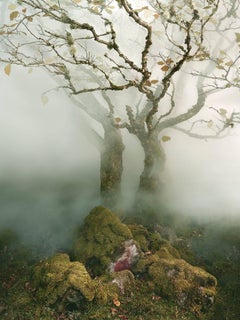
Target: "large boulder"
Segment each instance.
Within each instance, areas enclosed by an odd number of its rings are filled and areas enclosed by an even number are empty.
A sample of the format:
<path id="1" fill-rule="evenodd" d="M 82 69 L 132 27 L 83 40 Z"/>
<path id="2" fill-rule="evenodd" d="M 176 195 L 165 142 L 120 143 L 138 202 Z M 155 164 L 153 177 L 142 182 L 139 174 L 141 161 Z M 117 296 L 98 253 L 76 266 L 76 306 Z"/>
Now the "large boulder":
<path id="1" fill-rule="evenodd" d="M 48 306 L 58 306 L 58 308 L 69 309 L 79 309 L 83 308 L 86 301 L 93 301 L 95 294 L 95 286 L 94 286 L 91 278 L 83 264 L 79 262 L 70 262 L 68 254 L 57 254 L 52 257 L 45 260 L 36 265 L 33 271 L 31 282 L 31 286 L 36 289 L 35 296 L 38 300 Z"/>
<path id="2" fill-rule="evenodd" d="M 121 253 L 121 251 L 124 251 L 133 237 L 131 232 L 127 225 L 123 224 L 118 217 L 118 216 L 106 208 L 100 206 L 93 209 L 85 219 L 84 223 L 80 230 L 74 245 L 73 251 L 75 259 L 84 263 L 94 276 L 103 274 L 112 264 Z"/>

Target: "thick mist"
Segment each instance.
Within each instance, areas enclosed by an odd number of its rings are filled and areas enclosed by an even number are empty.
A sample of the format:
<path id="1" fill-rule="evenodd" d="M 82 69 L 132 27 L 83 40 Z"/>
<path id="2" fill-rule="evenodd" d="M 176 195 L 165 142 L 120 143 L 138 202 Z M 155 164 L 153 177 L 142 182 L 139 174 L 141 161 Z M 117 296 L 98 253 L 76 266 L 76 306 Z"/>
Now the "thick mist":
<path id="1" fill-rule="evenodd" d="M 194 216 L 200 219 L 217 219 L 223 216 L 226 217 L 240 218 L 240 200 L 239 196 L 240 178 L 240 153 L 239 149 L 240 127 L 236 126 L 228 131 L 224 138 L 216 139 L 194 139 L 182 134 L 171 131 L 172 138 L 171 142 L 166 145 L 167 159 L 167 177 L 168 177 L 166 198 L 167 206 L 176 212 Z M 211 97 L 207 102 L 207 106 L 216 108 L 220 106 L 229 110 L 239 111 L 238 99 L 239 101 L 239 92 L 235 90 L 230 90 L 227 94 L 220 93 Z"/>
<path id="2" fill-rule="evenodd" d="M 43 237 L 48 237 L 58 246 L 64 245 L 68 239 L 68 230 L 80 222 L 92 207 L 99 203 L 99 152 L 93 142 L 90 127 L 95 127 L 95 123 L 84 115 L 62 91 L 52 91 L 47 94 L 48 102 L 42 100 L 42 94 L 57 85 L 46 73 L 39 70 L 29 74 L 25 69 L 13 67 L 11 76 L 0 75 L 1 92 L 0 121 L 0 220 L 1 228 L 15 228 L 27 241 L 38 242 Z M 165 183 L 164 206 L 174 213 L 194 216 L 198 219 L 209 219 L 233 216 L 240 217 L 240 175 L 239 128 L 235 128 L 223 139 L 205 141 L 192 139 L 172 130 L 167 133 L 172 137 L 165 145 L 167 160 L 165 174 Z M 124 153 L 123 196 L 122 209 L 128 209 L 134 201 L 134 196 L 143 164 L 143 152 L 135 137 L 123 132 L 126 148 Z M 225 103 L 230 107 L 237 108 L 238 94 L 230 91 Z M 225 98 L 220 95 L 209 101 L 210 105 L 223 104 Z"/>
<path id="3" fill-rule="evenodd" d="M 65 245 L 68 229 L 80 222 L 90 209 L 99 202 L 99 154 L 91 140 L 89 130 L 90 126 L 81 111 L 71 105 L 69 98 L 64 93 L 58 92 L 48 93 L 49 102 L 42 101 L 42 93 L 56 86 L 55 82 L 45 73 L 39 70 L 30 74 L 25 69 L 14 67 L 10 78 L 1 74 L 0 81 L 1 93 L 0 122 L 0 228 L 14 228 L 27 241 L 39 242 L 42 237 L 47 237 L 58 245 Z"/>
<path id="4" fill-rule="evenodd" d="M 99 177 L 100 155 L 90 128 L 102 134 L 101 128 L 72 103 L 64 92 L 53 90 L 58 84 L 47 74 L 39 69 L 33 71 L 13 66 L 10 76 L 5 75 L 2 66 L 0 76 L 0 209 L 0 229 L 13 228 L 28 242 L 41 244 L 41 239 L 50 239 L 53 247 L 65 246 L 71 233 L 72 228 L 79 224 L 92 207 L 100 203 L 99 192 Z M 167 160 L 164 175 L 166 189 L 161 198 L 164 206 L 168 211 L 178 215 L 190 215 L 199 220 L 226 219 L 240 217 L 240 153 L 239 149 L 240 127 L 235 126 L 225 138 L 205 141 L 193 139 L 173 130 L 166 132 L 172 139 L 164 144 Z M 126 211 L 132 206 L 140 174 L 143 167 L 143 151 L 135 136 L 123 131 L 124 142 L 126 146 L 124 153 L 124 169 L 122 185 L 122 201 L 119 208 Z M 207 102 L 209 107 L 219 107 L 237 111 L 239 107 L 239 92 L 232 90 L 209 97 Z M 176 111 L 191 107 L 194 96 L 194 84 L 180 74 L 182 86 L 176 96 L 177 102 Z M 126 115 L 121 114 L 126 104 L 133 105 L 138 101 L 131 91 L 115 94 L 117 102 L 116 115 L 126 119 Z M 130 28 L 136 38 L 135 45 L 139 48 L 138 35 Z M 126 22 L 120 20 L 120 28 Z M 132 50 L 132 46 L 126 45 L 126 49 Z M 83 99 L 91 101 L 87 95 Z M 203 116 L 209 115 L 207 110 Z M 124 42 L 125 38 L 118 40 Z"/>

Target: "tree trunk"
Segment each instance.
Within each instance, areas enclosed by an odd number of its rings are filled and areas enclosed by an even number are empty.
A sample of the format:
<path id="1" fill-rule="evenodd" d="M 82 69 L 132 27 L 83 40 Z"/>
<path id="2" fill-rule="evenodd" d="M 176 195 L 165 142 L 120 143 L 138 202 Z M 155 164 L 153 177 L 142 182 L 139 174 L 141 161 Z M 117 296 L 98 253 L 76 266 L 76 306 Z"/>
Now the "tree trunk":
<path id="1" fill-rule="evenodd" d="M 163 182 L 161 178 L 164 167 L 165 161 L 165 154 L 162 147 L 157 134 L 153 134 L 151 135 L 147 135 L 140 139 L 142 146 L 144 150 L 145 157 L 144 162 L 144 168 L 142 173 L 140 177 L 139 190 L 150 193 L 155 193 L 161 189 Z"/>
<path id="2" fill-rule="evenodd" d="M 101 185 L 100 189 L 104 205 L 109 207 L 113 207 L 116 203 L 118 199 L 120 193 L 121 185 L 121 180 L 123 169 L 123 154 L 124 146 L 121 135 L 120 130 L 111 125 L 104 125 L 104 133 L 103 146 L 101 150 L 101 156 L 100 175 Z"/>

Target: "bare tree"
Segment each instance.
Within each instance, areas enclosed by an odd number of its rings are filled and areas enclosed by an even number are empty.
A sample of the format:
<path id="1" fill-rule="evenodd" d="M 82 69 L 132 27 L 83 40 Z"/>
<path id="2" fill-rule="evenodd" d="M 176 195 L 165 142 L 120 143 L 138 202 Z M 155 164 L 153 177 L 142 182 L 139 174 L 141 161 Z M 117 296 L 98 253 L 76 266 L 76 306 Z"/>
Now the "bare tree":
<path id="1" fill-rule="evenodd" d="M 237 31 L 239 27 L 239 0 L 184 0 L 170 1 L 152 0 L 147 1 L 129 0 L 104 0 L 100 1 L 80 0 L 20 0 L 16 6 L 12 5 L 9 17 L 11 21 L 1 27 L 1 43 L 3 50 L 0 59 L 6 63 L 5 71 L 8 75 L 12 64 L 28 67 L 42 67 L 58 78 L 59 88 L 65 89 L 74 102 L 91 117 L 100 123 L 104 130 L 104 138 L 99 138 L 103 144 L 101 160 L 101 190 L 106 199 L 112 198 L 119 190 L 123 168 L 122 161 L 123 145 L 120 130 L 124 128 L 139 139 L 145 155 L 144 166 L 139 185 L 140 190 L 153 192 L 161 188 L 161 176 L 165 161 L 163 144 L 172 138 L 163 131 L 172 128 L 196 138 L 217 138 L 239 121 L 239 114 L 234 110 L 228 110 L 222 107 L 210 109 L 207 100 L 209 96 L 216 93 L 238 85 L 240 35 Z M 179 101 L 183 86 L 188 86 L 186 101 L 186 105 Z M 91 103 L 82 103 L 80 98 L 87 95 L 93 98 Z M 136 97 L 136 102 L 122 103 L 127 96 Z M 203 109 L 208 109 L 213 112 L 202 114 Z M 216 121 L 209 117 L 216 114 Z M 203 133 L 198 131 L 204 129 Z"/>

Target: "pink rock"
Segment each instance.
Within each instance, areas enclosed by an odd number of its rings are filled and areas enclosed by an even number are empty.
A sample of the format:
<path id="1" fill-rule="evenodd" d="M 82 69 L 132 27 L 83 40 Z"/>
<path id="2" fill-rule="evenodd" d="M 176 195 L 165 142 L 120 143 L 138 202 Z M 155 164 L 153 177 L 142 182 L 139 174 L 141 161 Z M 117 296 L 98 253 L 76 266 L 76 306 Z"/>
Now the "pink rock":
<path id="1" fill-rule="evenodd" d="M 114 272 L 122 271 L 123 270 L 130 269 L 131 265 L 128 259 L 126 258 L 127 259 L 120 261 L 122 260 L 115 262 L 114 267 Z"/>
<path id="2" fill-rule="evenodd" d="M 111 263 L 110 267 L 110 271 L 114 272 L 118 272 L 123 270 L 127 270 L 131 268 L 131 267 L 134 263 L 139 255 L 139 253 L 136 245 L 134 241 L 135 240 L 128 240 L 124 242 L 124 251 L 123 253 L 115 262 Z"/>

